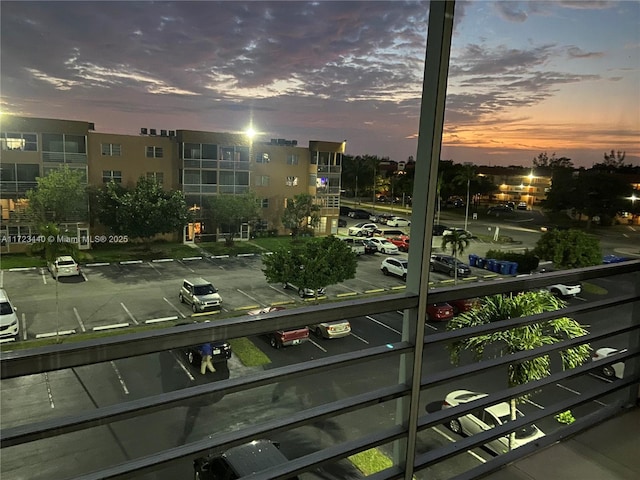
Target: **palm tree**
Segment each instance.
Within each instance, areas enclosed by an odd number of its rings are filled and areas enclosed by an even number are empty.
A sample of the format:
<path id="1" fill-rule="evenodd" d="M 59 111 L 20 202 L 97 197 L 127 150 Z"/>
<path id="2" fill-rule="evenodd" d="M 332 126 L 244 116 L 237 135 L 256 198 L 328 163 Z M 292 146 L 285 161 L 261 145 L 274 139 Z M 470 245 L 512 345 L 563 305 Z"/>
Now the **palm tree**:
<path id="1" fill-rule="evenodd" d="M 457 284 L 457 274 L 458 270 L 457 265 L 458 261 L 457 258 L 458 254 L 462 254 L 469 245 L 469 241 L 466 234 L 466 228 L 464 232 L 453 229 L 447 234 L 443 236 L 441 248 L 446 252 L 448 245 L 450 248 L 451 254 L 454 258 L 454 284 Z"/>
<path id="2" fill-rule="evenodd" d="M 574 319 L 564 317 L 509 329 L 507 322 L 513 318 L 523 317 L 558 310 L 566 304 L 547 291 L 532 291 L 509 296 L 499 295 L 484 297 L 480 302 L 479 306 L 450 320 L 446 329 L 452 330 L 498 322 L 505 322 L 505 329 L 475 337 L 458 340 L 449 346 L 451 362 L 455 365 L 459 364 L 461 354 L 465 351 L 473 352 L 475 362 L 482 360 L 485 355 L 500 357 L 587 335 L 588 331 Z M 508 369 L 508 386 L 513 387 L 544 378 L 550 375 L 551 358 L 548 354 L 536 358 L 514 362 Z M 589 344 L 583 344 L 560 351 L 563 370 L 574 368 L 589 360 L 591 348 Z M 510 402 L 511 419 L 516 420 L 516 401 L 526 399 L 528 395 L 518 399 L 512 398 Z M 509 450 L 511 450 L 515 432 L 509 436 Z"/>
<path id="3" fill-rule="evenodd" d="M 459 184 L 466 184 L 467 193 L 466 196 L 465 226 L 464 227 L 466 231 L 468 228 L 468 215 L 469 211 L 470 191 L 470 182 L 476 178 L 476 166 L 469 164 L 463 165 L 460 173 L 454 177 L 453 182 Z"/>

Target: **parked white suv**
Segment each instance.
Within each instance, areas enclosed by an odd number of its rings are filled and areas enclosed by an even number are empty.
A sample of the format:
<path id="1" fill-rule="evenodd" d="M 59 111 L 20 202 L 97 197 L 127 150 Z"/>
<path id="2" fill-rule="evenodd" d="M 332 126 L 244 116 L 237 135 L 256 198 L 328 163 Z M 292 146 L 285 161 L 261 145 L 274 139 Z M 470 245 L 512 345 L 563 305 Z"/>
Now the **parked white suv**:
<path id="1" fill-rule="evenodd" d="M 382 261 L 381 266 L 381 270 L 384 275 L 394 275 L 400 277 L 406 281 L 408 265 L 408 261 L 403 259 L 399 259 L 388 257 Z"/>
<path id="2" fill-rule="evenodd" d="M 348 234 L 351 236 L 359 236 L 357 237 L 366 236 L 371 236 L 378 227 L 376 223 L 370 223 L 362 222 L 348 228 Z"/>
<path id="3" fill-rule="evenodd" d="M 193 279 L 184 279 L 178 296 L 181 303 L 186 303 L 191 304 L 193 313 L 202 312 L 208 309 L 216 308 L 220 308 L 222 300 L 217 290 L 212 283 L 202 278 L 195 278 Z"/>
<path id="4" fill-rule="evenodd" d="M 4 341 L 9 340 L 17 340 L 19 332 L 19 324 L 17 315 L 15 309 L 11 303 L 4 289 L 0 289 L 0 340 Z"/>

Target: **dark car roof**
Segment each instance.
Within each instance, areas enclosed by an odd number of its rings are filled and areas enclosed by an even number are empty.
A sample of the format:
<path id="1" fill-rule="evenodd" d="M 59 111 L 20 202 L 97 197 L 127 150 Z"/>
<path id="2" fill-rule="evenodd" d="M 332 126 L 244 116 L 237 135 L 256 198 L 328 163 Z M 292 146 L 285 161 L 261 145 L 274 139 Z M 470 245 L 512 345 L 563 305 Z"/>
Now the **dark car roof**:
<path id="1" fill-rule="evenodd" d="M 286 463 L 288 460 L 280 450 L 276 447 L 274 443 L 268 440 L 257 440 L 250 443 L 234 447 L 228 450 L 222 455 L 226 460 L 229 465 L 237 475 L 242 476 L 248 475 L 268 468 Z"/>

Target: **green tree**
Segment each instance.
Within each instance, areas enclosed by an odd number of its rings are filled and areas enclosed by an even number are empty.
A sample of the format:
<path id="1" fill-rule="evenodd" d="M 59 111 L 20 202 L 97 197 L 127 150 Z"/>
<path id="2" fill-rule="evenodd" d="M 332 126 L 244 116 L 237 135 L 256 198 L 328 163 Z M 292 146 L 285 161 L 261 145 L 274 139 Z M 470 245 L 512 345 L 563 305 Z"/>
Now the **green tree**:
<path id="1" fill-rule="evenodd" d="M 290 282 L 301 288 L 308 288 L 317 293 L 318 289 L 344 281 L 355 277 L 357 262 L 357 256 L 345 242 L 334 236 L 329 236 L 318 239 L 312 239 L 302 244 L 294 244 L 289 248 L 283 247 L 275 251 L 270 255 L 263 255 L 263 271 L 268 282 L 273 283 L 283 283 Z"/>
<path id="2" fill-rule="evenodd" d="M 287 203 L 283 214 L 282 221 L 283 225 L 290 230 L 293 238 L 304 232 L 308 232 L 309 229 L 316 227 L 319 223 L 320 219 L 319 215 L 320 207 L 314 203 L 313 197 L 308 194 L 299 194 L 291 198 L 287 199 Z"/>
<path id="3" fill-rule="evenodd" d="M 449 346 L 451 362 L 458 366 L 462 354 L 467 351 L 473 354 L 474 361 L 479 361 L 488 356 L 502 357 L 571 339 L 587 335 L 588 331 L 574 319 L 563 317 L 534 324 L 509 328 L 508 323 L 510 319 L 555 311 L 564 307 L 566 304 L 547 291 L 527 292 L 512 296 L 497 295 L 482 298 L 479 306 L 450 320 L 447 326 L 448 331 L 497 322 L 505 322 L 505 328 L 498 331 L 457 341 Z M 508 387 L 514 387 L 544 378 L 551 374 L 551 358 L 548 354 L 542 356 L 509 364 L 507 380 Z M 560 357 L 563 370 L 574 368 L 589 360 L 591 348 L 588 343 L 560 351 Z M 511 420 L 515 419 L 517 398 L 512 398 L 510 402 Z M 510 434 L 509 449 L 511 449 L 514 434 Z"/>
<path id="4" fill-rule="evenodd" d="M 129 190 L 114 182 L 107 183 L 99 198 L 99 211 L 98 215 L 101 223 L 110 228 L 113 233 L 127 235 L 131 238 L 137 238 L 147 242 L 156 235 L 160 234 L 177 232 L 184 228 L 190 220 L 190 216 L 183 193 L 179 191 L 164 191 L 157 181 L 140 176 L 134 190 Z"/>
<path id="5" fill-rule="evenodd" d="M 544 233 L 537 242 L 534 252 L 540 259 L 553 261 L 554 265 L 559 268 L 578 268 L 602 264 L 602 255 L 598 239 L 579 230 L 572 229 L 570 230 L 554 230 Z"/>
<path id="6" fill-rule="evenodd" d="M 455 260 L 456 266 L 454 269 L 454 283 L 457 283 L 457 278 L 458 270 L 457 266 L 458 260 L 457 261 L 458 254 L 462 254 L 469 245 L 469 240 L 467 237 L 466 232 L 462 232 L 454 229 L 450 233 L 443 235 L 441 248 L 446 251 L 448 247 Z"/>
<path id="7" fill-rule="evenodd" d="M 539 168 L 547 170 L 553 170 L 559 168 L 564 168 L 573 169 L 573 164 L 570 158 L 565 157 L 561 157 L 557 158 L 554 152 L 550 158 L 545 151 L 533 159 L 533 166 Z"/>
<path id="8" fill-rule="evenodd" d="M 234 195 L 229 194 L 213 196 L 208 199 L 208 208 L 210 220 L 218 230 L 224 229 L 223 237 L 227 246 L 232 246 L 234 234 L 238 232 L 242 222 L 251 222 L 259 217 L 260 212 L 257 198 L 254 192 L 248 192 L 244 194 Z"/>
<path id="9" fill-rule="evenodd" d="M 577 214 L 587 216 L 587 229 L 591 226 L 592 219 L 597 216 L 601 219 L 600 223 L 604 225 L 610 225 L 617 212 L 625 210 L 628 205 L 628 199 L 633 191 L 632 185 L 624 177 L 614 174 L 605 173 L 598 171 L 587 171 L 580 174 L 576 181 L 575 195 L 572 202 Z"/>
<path id="10" fill-rule="evenodd" d="M 86 180 L 84 172 L 77 169 L 72 169 L 66 166 L 53 170 L 45 176 L 36 178 L 37 183 L 36 188 L 28 191 L 26 195 L 29 202 L 28 213 L 38 222 L 44 224 L 49 223 L 58 224 L 66 221 L 75 222 L 86 219 L 88 211 L 87 209 Z"/>

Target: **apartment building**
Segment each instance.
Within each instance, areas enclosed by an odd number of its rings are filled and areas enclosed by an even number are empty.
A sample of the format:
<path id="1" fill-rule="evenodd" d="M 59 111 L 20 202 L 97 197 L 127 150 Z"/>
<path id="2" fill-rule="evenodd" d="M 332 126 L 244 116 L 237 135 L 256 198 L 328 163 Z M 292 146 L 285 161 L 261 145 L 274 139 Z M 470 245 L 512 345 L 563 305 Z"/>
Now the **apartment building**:
<path id="1" fill-rule="evenodd" d="M 516 202 L 526 202 L 530 208 L 538 204 L 545 199 L 548 191 L 551 186 L 552 180 L 551 176 L 545 173 L 535 171 L 535 169 L 524 167 L 498 167 L 482 166 L 478 168 L 478 175 L 485 176 L 489 178 L 494 184 L 498 186 L 499 191 L 493 195 L 493 200 L 503 203 L 511 201 Z"/>
<path id="2" fill-rule="evenodd" d="M 7 239 L 36 233 L 36 227 L 23 215 L 26 208 L 26 191 L 35 187 L 37 178 L 63 165 L 82 170 L 88 185 L 99 186 L 112 181 L 132 188 L 140 176 L 155 179 L 167 189 L 182 191 L 195 219 L 185 229 L 181 240 L 189 242 L 215 234 L 208 222 L 207 197 L 223 194 L 240 194 L 253 190 L 260 199 L 262 214 L 258 227 L 285 233 L 281 220 L 287 200 L 298 194 L 309 193 L 320 207 L 320 224 L 317 228 L 317 234 L 336 233 L 339 210 L 340 179 L 345 142 L 310 141 L 307 147 L 299 146 L 296 140 L 272 139 L 268 142 L 257 141 L 244 134 L 187 130 L 141 128 L 139 136 L 97 132 L 94 123 L 64 120 L 22 117 L 3 115 L 0 126 L 2 149 L 0 204 L 2 210 L 0 232 Z M 84 228 L 101 229 L 88 213 L 82 218 L 68 219 L 75 225 Z M 246 222 L 239 233 L 240 240 L 249 238 L 252 225 Z M 21 251 L 23 246 L 6 244 L 2 251 Z"/>

